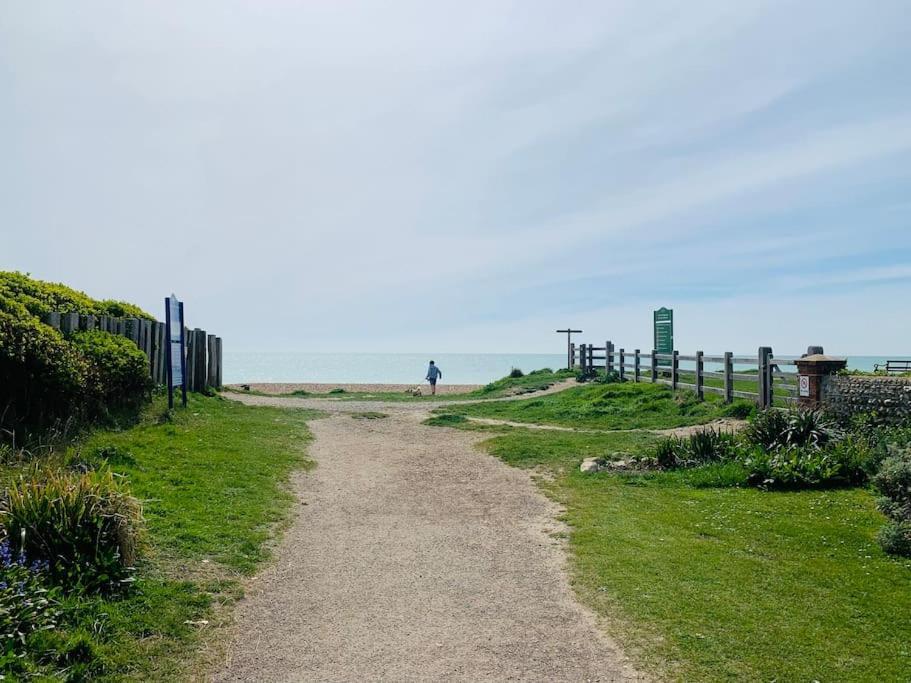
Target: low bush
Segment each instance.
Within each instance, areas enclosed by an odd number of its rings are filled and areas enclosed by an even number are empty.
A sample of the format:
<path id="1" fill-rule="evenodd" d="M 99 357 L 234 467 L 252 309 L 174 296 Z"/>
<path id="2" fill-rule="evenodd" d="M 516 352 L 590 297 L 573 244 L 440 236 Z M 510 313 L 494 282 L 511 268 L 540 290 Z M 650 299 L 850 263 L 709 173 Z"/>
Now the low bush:
<path id="1" fill-rule="evenodd" d="M 109 471 L 80 473 L 36 469 L 11 484 L 0 507 L 0 521 L 9 539 L 22 539 L 22 550 L 29 557 L 47 562 L 47 572 L 52 581 L 68 592 L 111 592 L 130 582 L 137 553 L 141 519 L 140 504 Z"/>
<path id="2" fill-rule="evenodd" d="M 890 521 L 879 530 L 877 539 L 884 552 L 891 554 L 906 557 L 911 557 L 911 522 L 902 522 Z"/>
<path id="3" fill-rule="evenodd" d="M 56 330 L 30 317 L 0 311 L 0 428 L 22 435 L 27 429 L 36 430 L 47 429 L 61 418 L 85 415 L 89 381 L 92 371 L 91 363 Z"/>
<path id="4" fill-rule="evenodd" d="M 35 561 L 30 562 L 25 554 L 15 550 L 7 537 L 0 544 L 0 672 L 15 672 L 20 654 L 31 634 L 56 628 L 58 615 L 57 604 L 58 591 L 46 587 L 44 578 L 47 568 L 47 562 Z"/>
<path id="5" fill-rule="evenodd" d="M 522 370 L 518 368 L 512 368 L 508 376 L 515 379 L 520 378 L 525 376 Z"/>
<path id="6" fill-rule="evenodd" d="M 789 446 L 770 451 L 759 448 L 753 448 L 740 455 L 741 462 L 749 473 L 748 480 L 750 484 L 773 488 L 800 488 L 832 483 L 841 478 L 842 472 L 841 466 L 829 452 L 812 447 Z"/>
<path id="7" fill-rule="evenodd" d="M 330 394 L 342 394 L 347 393 L 347 390 L 343 388 L 338 387 L 332 389 L 327 393 Z"/>
<path id="8" fill-rule="evenodd" d="M 527 374 L 530 376 L 545 374 L 550 375 L 555 373 L 551 368 L 543 368 L 536 370 L 531 371 Z"/>
<path id="9" fill-rule="evenodd" d="M 674 437 L 669 437 L 659 441 L 653 455 L 658 465 L 664 469 L 673 469 L 681 467 L 692 467 L 705 464 L 723 462 L 731 460 L 736 449 L 736 441 L 733 434 L 710 428 L 699 430 L 684 438 Z"/>
<path id="10" fill-rule="evenodd" d="M 102 412 L 110 408 L 128 405 L 137 405 L 143 401 L 152 387 L 146 356 L 133 342 L 124 337 L 97 330 L 74 333 L 69 340 L 91 363 L 90 382 L 91 392 L 97 403 L 96 412 Z"/>
<path id="11" fill-rule="evenodd" d="M 889 518 L 889 522 L 881 529 L 878 538 L 883 549 L 888 553 L 911 557 L 911 448 L 899 448 L 892 446 L 889 455 L 882 463 L 879 471 L 873 479 L 874 486 L 881 495 L 877 502 L 879 509 Z"/>

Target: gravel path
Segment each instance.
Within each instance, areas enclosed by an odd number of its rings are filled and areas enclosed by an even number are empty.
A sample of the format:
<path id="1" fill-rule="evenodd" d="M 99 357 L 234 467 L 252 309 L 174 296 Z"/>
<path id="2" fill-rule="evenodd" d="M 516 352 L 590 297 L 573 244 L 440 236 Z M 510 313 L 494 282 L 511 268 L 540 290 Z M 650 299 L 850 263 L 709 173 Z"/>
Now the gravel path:
<path id="1" fill-rule="evenodd" d="M 559 508 L 538 492 L 527 471 L 512 468 L 474 448 L 483 435 L 420 425 L 432 404 L 335 401 L 234 395 L 245 403 L 317 407 L 331 414 L 310 424 L 316 438 L 309 452 L 319 465 L 314 471 L 295 475 L 292 484 L 301 504 L 292 527 L 285 534 L 274 564 L 251 582 L 247 597 L 240 605 L 228 660 L 216 681 L 411 681 L 434 680 L 610 681 L 639 679 L 615 644 L 600 633 L 593 615 L 576 602 L 564 571 L 565 549 L 557 537 Z M 354 420 L 345 413 L 372 409 L 389 414 L 386 419 Z"/>

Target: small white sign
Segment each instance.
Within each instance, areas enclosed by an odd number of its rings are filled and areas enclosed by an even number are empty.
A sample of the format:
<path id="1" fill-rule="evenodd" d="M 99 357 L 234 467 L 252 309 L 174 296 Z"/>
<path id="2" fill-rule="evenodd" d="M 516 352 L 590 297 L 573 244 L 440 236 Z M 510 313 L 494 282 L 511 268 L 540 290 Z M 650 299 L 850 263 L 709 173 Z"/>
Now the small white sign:
<path id="1" fill-rule="evenodd" d="M 809 397 L 810 393 L 809 378 L 808 376 L 799 376 L 799 396 L 804 397 Z"/>

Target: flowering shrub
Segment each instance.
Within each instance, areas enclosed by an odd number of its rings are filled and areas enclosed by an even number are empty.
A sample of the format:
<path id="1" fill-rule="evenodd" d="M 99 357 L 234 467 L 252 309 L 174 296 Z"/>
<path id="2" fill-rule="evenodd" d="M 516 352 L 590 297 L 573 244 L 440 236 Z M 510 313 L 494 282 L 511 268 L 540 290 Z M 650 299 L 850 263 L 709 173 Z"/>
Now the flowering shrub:
<path id="1" fill-rule="evenodd" d="M 0 520 L 10 538 L 23 538 L 23 547 L 30 557 L 41 558 L 49 563 L 46 569 L 49 579 L 69 592 L 111 592 L 131 581 L 137 549 L 141 514 L 139 503 L 109 471 L 79 473 L 36 470 L 11 484 L 6 498 L 0 506 Z"/>
<path id="2" fill-rule="evenodd" d="M 46 561 L 29 561 L 24 553 L 17 553 L 6 538 L 0 544 L 0 640 L 0 670 L 11 670 L 29 635 L 38 631 L 54 629 L 57 623 L 56 590 L 46 589 L 44 580 L 48 566 Z"/>

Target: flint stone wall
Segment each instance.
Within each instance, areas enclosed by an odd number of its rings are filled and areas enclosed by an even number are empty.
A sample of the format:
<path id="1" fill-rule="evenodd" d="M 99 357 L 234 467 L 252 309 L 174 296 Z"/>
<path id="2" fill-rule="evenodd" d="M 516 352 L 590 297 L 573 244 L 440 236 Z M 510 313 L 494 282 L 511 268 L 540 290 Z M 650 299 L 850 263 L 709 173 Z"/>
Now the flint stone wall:
<path id="1" fill-rule="evenodd" d="M 831 375 L 823 378 L 822 401 L 824 409 L 840 417 L 849 417 L 854 414 L 874 412 L 889 421 L 897 422 L 911 417 L 911 377 L 875 377 L 867 376 Z"/>

